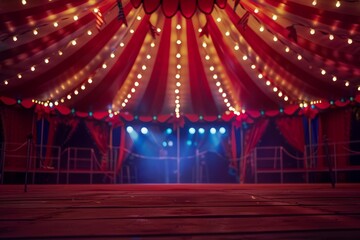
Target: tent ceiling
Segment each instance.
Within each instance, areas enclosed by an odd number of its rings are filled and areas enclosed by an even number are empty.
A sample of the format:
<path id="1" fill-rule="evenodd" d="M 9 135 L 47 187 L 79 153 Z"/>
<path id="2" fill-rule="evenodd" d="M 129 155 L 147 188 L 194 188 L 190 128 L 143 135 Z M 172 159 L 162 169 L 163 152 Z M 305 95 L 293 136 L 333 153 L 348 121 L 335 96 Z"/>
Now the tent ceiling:
<path id="1" fill-rule="evenodd" d="M 193 114 L 207 116 L 216 116 L 232 110 L 236 113 L 251 110 L 272 110 L 302 103 L 311 104 L 319 101 L 326 102 L 356 97 L 359 91 L 360 79 L 360 1 L 266 0 L 219 1 L 201 0 L 194 1 L 178 0 L 165 1 L 155 0 L 121 0 L 125 18 L 121 17 L 119 3 L 115 0 L 18 0 L 0 2 L 0 96 L 25 100 L 52 106 L 59 105 L 87 113 L 100 111 L 127 112 L 133 115 L 145 116 Z"/>

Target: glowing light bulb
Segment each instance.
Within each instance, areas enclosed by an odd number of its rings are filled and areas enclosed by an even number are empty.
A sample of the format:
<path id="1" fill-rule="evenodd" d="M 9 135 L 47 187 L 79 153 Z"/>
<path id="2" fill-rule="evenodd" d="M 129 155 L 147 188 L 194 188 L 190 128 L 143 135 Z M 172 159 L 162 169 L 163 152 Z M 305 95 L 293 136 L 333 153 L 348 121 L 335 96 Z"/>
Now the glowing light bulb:
<path id="1" fill-rule="evenodd" d="M 348 40 L 348 43 L 349 45 L 353 43 L 353 41 L 350 37 Z"/>
<path id="2" fill-rule="evenodd" d="M 257 13 L 255 14 L 259 13 L 259 9 L 257 8 L 255 8 L 254 11 L 254 13 Z"/>
<path id="3" fill-rule="evenodd" d="M 74 46 L 77 44 L 76 40 L 72 40 L 71 44 Z"/>
<path id="4" fill-rule="evenodd" d="M 110 56 L 111 58 L 115 58 L 115 54 L 113 53 L 111 53 Z"/>
<path id="5" fill-rule="evenodd" d="M 13 40 L 15 43 L 18 39 L 17 36 L 13 36 Z"/>
<path id="6" fill-rule="evenodd" d="M 76 15 L 73 17 L 74 21 L 77 21 L 78 20 L 78 16 Z"/>
<path id="7" fill-rule="evenodd" d="M 106 69 L 107 67 L 108 66 L 104 63 L 102 66 L 103 69 Z"/>
<path id="8" fill-rule="evenodd" d="M 335 5 L 338 9 L 341 5 L 340 1 L 337 1 Z"/>
<path id="9" fill-rule="evenodd" d="M 244 55 L 242 59 L 245 61 L 248 59 L 247 55 Z"/>
<path id="10" fill-rule="evenodd" d="M 54 22 L 53 25 L 54 27 L 58 27 L 59 26 L 58 22 Z"/>
<path id="11" fill-rule="evenodd" d="M 334 40 L 334 35 L 330 34 L 329 36 L 329 40 Z"/>
<path id="12" fill-rule="evenodd" d="M 349 81 L 346 81 L 345 84 L 346 88 L 347 87 L 350 85 Z"/>
<path id="13" fill-rule="evenodd" d="M 237 44 L 234 46 L 234 50 L 238 51 L 239 50 L 239 46 Z"/>
<path id="14" fill-rule="evenodd" d="M 278 15 L 273 15 L 272 18 L 275 22 L 276 21 L 278 17 L 276 16 Z"/>
<path id="15" fill-rule="evenodd" d="M 312 2 L 313 7 L 314 6 L 318 5 L 317 4 L 317 1 L 315 0 Z"/>
<path id="16" fill-rule="evenodd" d="M 313 35 L 315 34 L 315 29 L 310 29 L 310 34 Z"/>
<path id="17" fill-rule="evenodd" d="M 17 76 L 20 80 L 22 77 L 22 76 L 19 72 L 19 74 L 17 74 Z"/>
<path id="18" fill-rule="evenodd" d="M 88 30 L 87 33 L 90 37 L 92 35 L 92 31 L 90 30 Z"/>
<path id="19" fill-rule="evenodd" d="M 303 57 L 299 54 L 297 57 L 298 60 L 300 61 L 302 58 Z"/>
<path id="20" fill-rule="evenodd" d="M 288 52 L 286 53 L 290 52 L 290 48 L 288 47 L 286 47 L 285 50 L 285 52 Z"/>
<path id="21" fill-rule="evenodd" d="M 90 85 L 93 81 L 91 78 L 88 78 L 88 82 Z"/>
<path id="22" fill-rule="evenodd" d="M 44 61 L 47 65 L 49 62 L 49 58 L 45 58 L 47 59 L 44 59 Z"/>
<path id="23" fill-rule="evenodd" d="M 26 0 L 22 0 L 22 4 L 25 5 L 27 4 Z"/>
<path id="24" fill-rule="evenodd" d="M 180 30 L 181 29 L 181 25 L 179 24 L 177 24 L 176 29 Z"/>
<path id="25" fill-rule="evenodd" d="M 31 71 L 35 71 L 36 70 L 34 65 L 33 67 L 32 65 L 31 70 Z"/>
<path id="26" fill-rule="evenodd" d="M 217 18 L 217 22 L 221 22 L 221 18 L 219 18 L 221 17 Z"/>
<path id="27" fill-rule="evenodd" d="M 260 32 L 263 32 L 264 30 L 264 26 L 261 26 L 259 29 Z"/>
<path id="28" fill-rule="evenodd" d="M 37 29 L 34 29 L 33 32 L 34 35 L 38 35 L 38 33 Z"/>
<path id="29" fill-rule="evenodd" d="M 337 81 L 337 77 L 335 76 L 334 75 L 332 79 L 334 82 Z"/>

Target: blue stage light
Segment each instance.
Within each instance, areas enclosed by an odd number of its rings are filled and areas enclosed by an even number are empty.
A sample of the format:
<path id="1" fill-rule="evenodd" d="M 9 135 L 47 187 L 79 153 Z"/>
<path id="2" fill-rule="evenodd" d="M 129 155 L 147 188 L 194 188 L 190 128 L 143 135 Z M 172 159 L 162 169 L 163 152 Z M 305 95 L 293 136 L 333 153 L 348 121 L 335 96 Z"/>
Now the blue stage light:
<path id="1" fill-rule="evenodd" d="M 129 134 L 133 132 L 134 131 L 133 127 L 129 126 L 126 128 L 126 130 Z"/>
<path id="2" fill-rule="evenodd" d="M 170 135 L 172 133 L 172 129 L 171 128 L 167 128 L 166 131 L 166 133 Z"/>
<path id="3" fill-rule="evenodd" d="M 198 131 L 200 134 L 204 134 L 205 133 L 205 129 L 203 128 L 199 128 Z"/>
<path id="4" fill-rule="evenodd" d="M 164 148 L 165 147 L 167 146 L 167 142 L 165 141 L 164 140 L 162 144 Z"/>
<path id="5" fill-rule="evenodd" d="M 216 134 L 216 130 L 213 126 L 210 130 L 211 135 L 212 134 Z"/>
<path id="6" fill-rule="evenodd" d="M 142 135 L 143 134 L 147 134 L 148 133 L 148 129 L 146 127 L 142 127 L 141 130 Z"/>
<path id="7" fill-rule="evenodd" d="M 226 133 L 226 129 L 224 127 L 220 127 L 219 131 L 221 134 L 225 134 Z"/>
<path id="8" fill-rule="evenodd" d="M 168 141 L 168 146 L 171 147 L 173 146 L 173 141 L 169 140 L 171 141 Z"/>
<path id="9" fill-rule="evenodd" d="M 196 131 L 195 128 L 190 128 L 189 131 L 190 134 L 195 134 Z"/>
<path id="10" fill-rule="evenodd" d="M 191 140 L 187 140 L 186 143 L 189 147 L 190 146 L 192 145 L 192 141 Z"/>

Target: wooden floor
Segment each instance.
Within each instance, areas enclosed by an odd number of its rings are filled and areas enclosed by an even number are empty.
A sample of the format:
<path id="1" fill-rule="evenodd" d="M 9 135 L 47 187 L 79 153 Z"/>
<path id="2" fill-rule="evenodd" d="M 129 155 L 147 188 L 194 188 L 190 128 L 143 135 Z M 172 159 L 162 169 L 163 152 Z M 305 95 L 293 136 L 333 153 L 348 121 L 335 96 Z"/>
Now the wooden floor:
<path id="1" fill-rule="evenodd" d="M 333 190 L 329 184 L 317 185 L 291 184 L 287 185 L 253 185 L 199 184 L 195 185 L 177 184 L 172 185 L 29 185 L 26 194 L 22 185 L 0 185 L 0 239 L 173 239 L 360 239 L 360 184 L 337 185 Z"/>

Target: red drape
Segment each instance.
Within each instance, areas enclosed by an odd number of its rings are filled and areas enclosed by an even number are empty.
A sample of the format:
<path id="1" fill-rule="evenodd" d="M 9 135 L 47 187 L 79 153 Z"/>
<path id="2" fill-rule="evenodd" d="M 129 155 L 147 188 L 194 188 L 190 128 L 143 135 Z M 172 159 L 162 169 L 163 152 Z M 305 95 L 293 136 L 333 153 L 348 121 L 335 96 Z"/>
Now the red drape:
<path id="1" fill-rule="evenodd" d="M 4 135 L 4 142 L 11 145 L 6 145 L 6 151 L 10 152 L 15 149 L 19 147 L 19 145 L 23 144 L 25 145 L 17 150 L 17 155 L 22 156 L 20 155 L 26 156 L 27 150 L 26 144 L 24 144 L 27 141 L 27 136 L 30 134 L 35 135 L 32 131 L 33 115 L 33 110 L 26 110 L 19 106 L 11 106 L 7 107 L 0 107 L 0 116 L 2 120 Z M 26 159 L 24 158 L 13 157 L 5 162 L 5 167 L 24 168 L 26 167 Z M 11 144 L 16 143 L 16 146 Z M 14 155 L 14 152 L 10 153 Z"/>
<path id="2" fill-rule="evenodd" d="M 340 109 L 322 113 L 320 116 L 320 127 L 319 142 L 319 146 L 318 153 L 319 151 L 318 167 L 323 167 L 327 166 L 326 161 L 326 156 L 324 156 L 324 136 L 328 137 L 329 147 L 329 154 L 336 154 L 336 164 L 337 168 L 345 167 L 348 166 L 348 159 L 350 134 L 351 118 L 351 109 Z M 335 148 L 331 143 L 338 143 Z"/>
<path id="3" fill-rule="evenodd" d="M 242 160 L 241 165 L 240 183 L 244 183 L 245 181 L 246 173 L 246 169 L 248 164 L 247 157 L 256 146 L 265 131 L 269 121 L 268 119 L 261 119 L 253 125 L 251 129 L 247 130 L 245 134 L 244 147 L 244 154 L 245 158 Z"/>
<path id="4" fill-rule="evenodd" d="M 120 144 L 118 158 L 116 169 L 116 172 L 119 172 L 122 166 L 123 162 L 125 158 L 125 129 L 124 124 L 122 127 L 121 125 L 120 136 Z"/>
<path id="5" fill-rule="evenodd" d="M 108 166 L 107 165 L 107 155 L 109 147 L 109 138 L 110 128 L 108 124 L 104 122 L 86 121 L 85 122 L 86 126 L 88 129 L 90 134 L 101 154 L 102 155 L 101 160 L 100 167 L 101 165 L 101 170 L 106 170 Z"/>
<path id="6" fill-rule="evenodd" d="M 304 149 L 305 141 L 304 132 L 303 121 L 301 117 L 290 117 L 286 118 L 280 118 L 276 119 L 276 124 L 281 133 L 289 144 L 299 151 L 299 152 L 304 153 Z"/>
<path id="7" fill-rule="evenodd" d="M 231 135 L 231 150 L 230 154 L 231 158 L 230 167 L 236 171 L 236 173 L 238 169 L 237 164 L 237 150 L 236 133 L 236 127 L 234 123 L 232 124 Z"/>
<path id="8" fill-rule="evenodd" d="M 52 165 L 52 151 L 54 144 L 55 140 L 56 132 L 58 128 L 59 124 L 63 123 L 63 124 L 67 125 L 70 129 L 68 133 L 65 138 L 59 141 L 65 141 L 61 144 L 63 144 L 72 136 L 76 129 L 79 123 L 79 120 L 74 118 L 68 119 L 62 119 L 57 117 L 55 118 L 49 118 L 49 126 L 48 139 L 46 147 L 46 152 L 45 161 L 43 162 L 43 166 L 46 167 L 51 167 Z"/>

